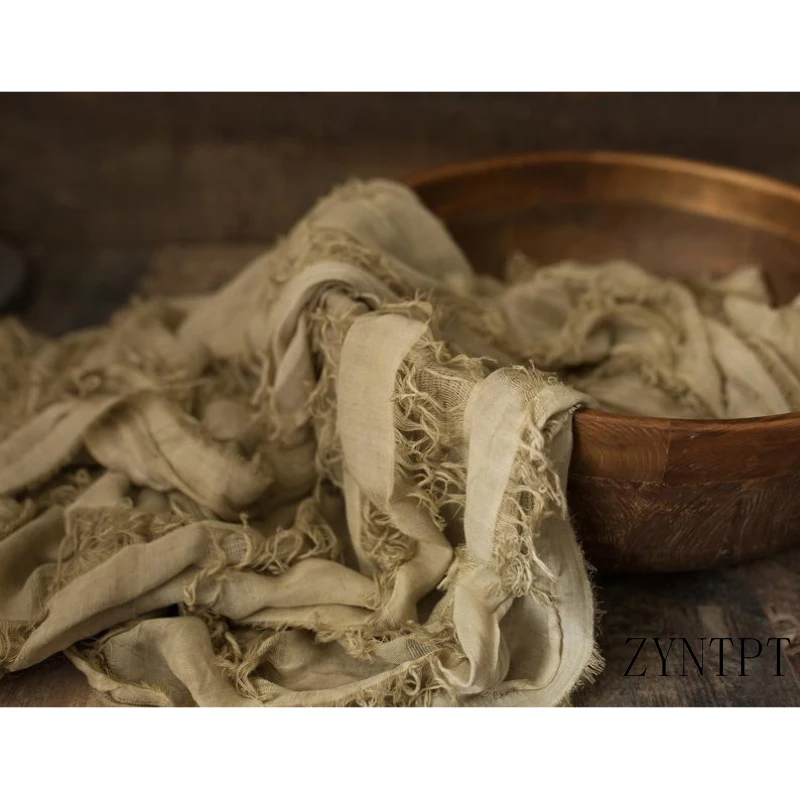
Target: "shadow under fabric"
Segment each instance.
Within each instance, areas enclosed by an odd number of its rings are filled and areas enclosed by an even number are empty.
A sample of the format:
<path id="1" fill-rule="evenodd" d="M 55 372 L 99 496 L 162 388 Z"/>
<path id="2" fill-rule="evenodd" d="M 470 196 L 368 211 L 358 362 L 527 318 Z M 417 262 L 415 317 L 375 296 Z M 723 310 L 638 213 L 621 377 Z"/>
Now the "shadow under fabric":
<path id="1" fill-rule="evenodd" d="M 142 301 L 120 312 L 109 325 L 49 341 L 6 319 L 0 333 L 0 666 L 16 672 L 61 651 L 113 702 L 144 705 L 557 705 L 600 666 L 594 643 L 594 610 L 587 570 L 570 524 L 565 499 L 573 410 L 589 398 L 520 360 L 498 301 L 500 286 L 475 276 L 446 231 L 409 190 L 390 181 L 347 184 L 320 202 L 288 235 L 214 296 Z"/>

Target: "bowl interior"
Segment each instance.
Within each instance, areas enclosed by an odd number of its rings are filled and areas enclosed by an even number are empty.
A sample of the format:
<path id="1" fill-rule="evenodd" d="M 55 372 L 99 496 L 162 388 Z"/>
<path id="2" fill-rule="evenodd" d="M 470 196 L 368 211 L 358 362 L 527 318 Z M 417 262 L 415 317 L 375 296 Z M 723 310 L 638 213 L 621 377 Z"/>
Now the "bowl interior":
<path id="1" fill-rule="evenodd" d="M 800 189 L 748 173 L 665 157 L 606 153 L 545 153 L 506 159 L 452 166 L 415 175 L 410 182 L 425 202 L 445 223 L 478 270 L 500 275 L 509 253 L 519 249 L 540 265 L 568 258 L 590 263 L 619 258 L 632 260 L 657 274 L 676 277 L 722 275 L 745 265 L 761 266 L 777 302 L 786 302 L 800 292 Z"/>

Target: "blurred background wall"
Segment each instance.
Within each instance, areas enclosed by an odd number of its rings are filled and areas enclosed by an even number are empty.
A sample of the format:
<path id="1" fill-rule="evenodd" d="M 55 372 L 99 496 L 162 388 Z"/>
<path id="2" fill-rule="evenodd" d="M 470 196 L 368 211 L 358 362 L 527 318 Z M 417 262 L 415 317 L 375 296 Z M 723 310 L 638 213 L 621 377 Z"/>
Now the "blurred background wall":
<path id="1" fill-rule="evenodd" d="M 286 229 L 330 186 L 352 176 L 404 176 L 419 168 L 449 161 L 546 149 L 609 149 L 670 154 L 748 168 L 800 183 L 800 94 L 468 94 L 344 94 L 0 94 L 0 236 L 20 249 L 34 270 L 36 290 L 25 314 L 33 324 L 55 332 L 101 319 L 130 291 L 172 290 L 186 278 L 197 290 L 215 285 Z M 93 300 L 77 318 L 56 308 L 78 292 Z"/>

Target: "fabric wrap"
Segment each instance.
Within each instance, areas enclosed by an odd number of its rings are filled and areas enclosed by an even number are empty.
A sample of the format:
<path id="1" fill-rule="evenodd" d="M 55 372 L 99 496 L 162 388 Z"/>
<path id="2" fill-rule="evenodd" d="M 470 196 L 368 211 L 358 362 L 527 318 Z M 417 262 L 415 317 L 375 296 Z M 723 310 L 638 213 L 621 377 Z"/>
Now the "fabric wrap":
<path id="1" fill-rule="evenodd" d="M 0 328 L 0 668 L 20 671 L 62 650 L 109 702 L 137 705 L 559 705 L 602 667 L 594 639 L 595 612 L 588 572 L 569 519 L 565 493 L 572 444 L 571 415 L 580 404 L 594 403 L 613 410 L 679 416 L 723 416 L 786 411 L 800 400 L 797 307 L 773 309 L 758 271 L 749 268 L 723 280 L 681 284 L 652 277 L 630 264 L 532 266 L 520 255 L 511 259 L 508 282 L 476 276 L 442 224 L 404 187 L 388 180 L 346 184 L 325 197 L 287 236 L 214 295 L 134 302 L 103 327 L 49 340 L 6 318 Z"/>

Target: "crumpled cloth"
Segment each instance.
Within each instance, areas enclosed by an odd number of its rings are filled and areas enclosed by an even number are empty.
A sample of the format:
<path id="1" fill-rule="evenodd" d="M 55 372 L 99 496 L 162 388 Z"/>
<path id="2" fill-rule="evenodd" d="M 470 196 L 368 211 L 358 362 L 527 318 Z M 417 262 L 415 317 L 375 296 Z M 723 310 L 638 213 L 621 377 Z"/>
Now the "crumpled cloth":
<path id="1" fill-rule="evenodd" d="M 736 416 L 787 411 L 800 399 L 798 307 L 770 308 L 767 289 L 756 269 L 689 285 L 654 278 L 631 264 L 534 266 L 518 255 L 509 264 L 509 283 L 475 275 L 446 230 L 407 188 L 387 180 L 345 184 L 325 198 L 282 240 L 214 295 L 134 302 L 105 326 L 52 340 L 33 334 L 11 318 L 0 323 L 0 669 L 17 672 L 62 650 L 109 702 L 138 705 L 559 705 L 602 667 L 594 639 L 595 611 L 588 571 L 570 522 L 565 496 L 573 411 L 582 404 L 666 416 Z"/>

